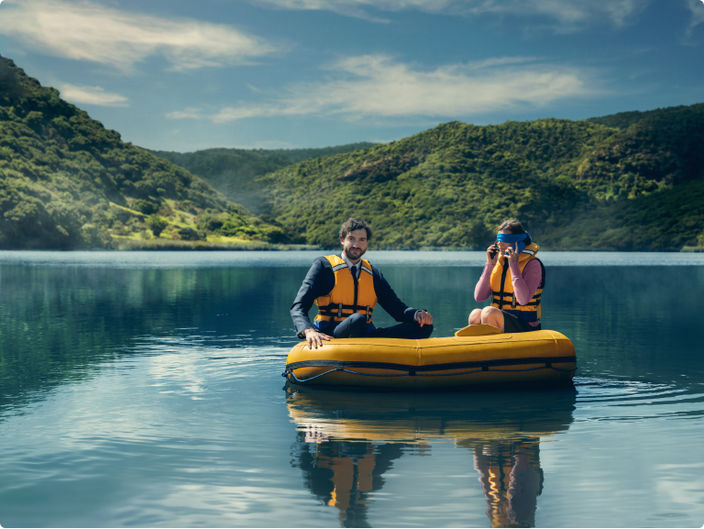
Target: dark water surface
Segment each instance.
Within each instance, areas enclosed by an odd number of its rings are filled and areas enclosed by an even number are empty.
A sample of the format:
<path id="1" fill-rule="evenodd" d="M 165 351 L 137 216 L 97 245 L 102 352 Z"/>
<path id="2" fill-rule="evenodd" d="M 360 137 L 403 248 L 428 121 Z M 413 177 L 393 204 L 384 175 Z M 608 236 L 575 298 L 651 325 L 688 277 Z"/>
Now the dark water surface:
<path id="1" fill-rule="evenodd" d="M 574 391 L 411 393 L 359 393 L 287 389 L 280 375 L 294 338 L 287 310 L 315 252 L 129 253 L 0 252 L 0 524 L 4 526 L 335 527 L 339 526 L 448 527 L 524 526 L 599 527 L 700 527 L 704 521 L 704 317 L 704 254 L 544 253 L 548 274 L 544 298 L 544 327 L 559 330 L 574 341 L 579 365 Z M 484 256 L 475 252 L 369 252 L 404 301 L 431 310 L 436 320 L 436 336 L 448 335 L 464 325 Z M 391 322 L 380 315 L 378 325 Z"/>

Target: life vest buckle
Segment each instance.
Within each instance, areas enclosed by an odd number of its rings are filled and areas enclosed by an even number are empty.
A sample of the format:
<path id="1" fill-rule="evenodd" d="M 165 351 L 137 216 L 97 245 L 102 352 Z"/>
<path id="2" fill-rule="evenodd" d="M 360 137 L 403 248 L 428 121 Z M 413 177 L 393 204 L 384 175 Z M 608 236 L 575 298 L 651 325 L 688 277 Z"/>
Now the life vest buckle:
<path id="1" fill-rule="evenodd" d="M 342 318 L 343 314 L 343 304 L 341 303 L 338 304 L 338 309 L 337 316 L 338 318 Z"/>

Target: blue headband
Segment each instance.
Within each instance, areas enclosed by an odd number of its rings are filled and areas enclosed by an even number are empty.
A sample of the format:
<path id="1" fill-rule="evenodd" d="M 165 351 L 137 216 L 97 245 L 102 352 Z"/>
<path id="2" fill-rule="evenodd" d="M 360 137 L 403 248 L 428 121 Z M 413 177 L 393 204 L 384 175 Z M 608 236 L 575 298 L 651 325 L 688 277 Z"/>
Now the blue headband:
<path id="1" fill-rule="evenodd" d="M 497 235 L 497 240 L 501 242 L 509 243 L 513 243 L 522 241 L 529 237 L 528 233 L 513 234 L 499 233 Z"/>
<path id="2" fill-rule="evenodd" d="M 513 234 L 497 233 L 497 239 L 498 241 L 511 244 L 517 243 L 517 252 L 520 253 L 523 251 L 526 245 L 526 239 L 529 239 L 529 235 L 526 231 L 526 233 L 517 234 Z"/>

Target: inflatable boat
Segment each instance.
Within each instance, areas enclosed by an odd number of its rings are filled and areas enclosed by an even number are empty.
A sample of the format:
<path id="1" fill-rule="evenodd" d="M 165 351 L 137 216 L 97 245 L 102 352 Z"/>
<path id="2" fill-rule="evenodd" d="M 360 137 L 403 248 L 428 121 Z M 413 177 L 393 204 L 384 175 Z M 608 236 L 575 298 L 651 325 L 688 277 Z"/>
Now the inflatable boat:
<path id="1" fill-rule="evenodd" d="M 348 338 L 331 340 L 318 349 L 309 349 L 305 341 L 295 345 L 288 354 L 284 376 L 293 384 L 343 387 L 358 386 L 370 388 L 410 390 L 500 385 L 531 385 L 539 387 L 558 385 L 570 385 L 576 369 L 576 356 L 573 344 L 566 336 L 556 331 L 543 330 L 520 333 L 502 333 L 486 325 L 472 325 L 457 332 L 454 336 L 422 339 L 418 340 L 381 338 Z"/>

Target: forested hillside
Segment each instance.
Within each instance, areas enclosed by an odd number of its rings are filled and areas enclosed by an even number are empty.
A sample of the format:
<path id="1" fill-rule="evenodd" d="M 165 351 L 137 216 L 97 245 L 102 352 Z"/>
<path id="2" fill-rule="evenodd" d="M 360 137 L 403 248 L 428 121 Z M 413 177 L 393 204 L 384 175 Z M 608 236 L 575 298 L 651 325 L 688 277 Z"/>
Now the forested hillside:
<path id="1" fill-rule="evenodd" d="M 354 214 L 370 219 L 376 229 L 376 245 L 389 248 L 445 247 L 484 248 L 491 239 L 494 227 L 502 218 L 515 216 L 525 221 L 534 237 L 550 249 L 677 249 L 704 241 L 704 148 L 704 104 L 574 122 L 552 119 L 478 127 L 454 121 L 397 142 L 347 154 L 306 161 L 257 178 L 269 199 L 265 217 L 278 220 L 290 234 L 298 233 L 302 242 L 325 245 L 334 244 L 336 227 L 341 219 Z"/>
<path id="2" fill-rule="evenodd" d="M 537 240 L 552 249 L 633 249 L 672 250 L 704 243 L 704 210 L 701 206 L 704 184 L 704 104 L 642 112 L 627 112 L 580 121 L 550 119 L 483 126 L 452 122 L 387 145 L 352 146 L 356 150 L 321 157 L 321 152 L 309 151 L 312 157 L 271 172 L 269 160 L 281 154 L 277 151 L 210 150 L 178 155 L 169 152 L 169 158 L 225 190 L 268 220 L 282 225 L 291 241 L 324 246 L 334 245 L 337 226 L 342 219 L 353 214 L 369 219 L 376 229 L 375 246 L 387 248 L 485 248 L 498 221 L 513 215 L 524 220 Z"/>
<path id="3" fill-rule="evenodd" d="M 110 248 L 132 243 L 143 245 L 151 241 L 214 241 L 219 242 L 280 241 L 285 239 L 281 229 L 263 222 L 213 189 L 198 177 L 136 146 L 123 142 L 117 132 L 106 129 L 82 110 L 62 100 L 57 89 L 43 87 L 9 60 L 0 56 L 0 248 Z"/>

